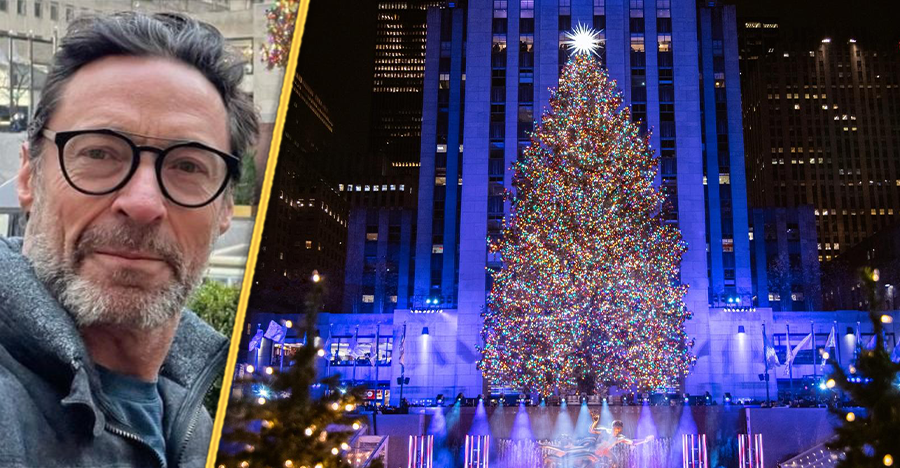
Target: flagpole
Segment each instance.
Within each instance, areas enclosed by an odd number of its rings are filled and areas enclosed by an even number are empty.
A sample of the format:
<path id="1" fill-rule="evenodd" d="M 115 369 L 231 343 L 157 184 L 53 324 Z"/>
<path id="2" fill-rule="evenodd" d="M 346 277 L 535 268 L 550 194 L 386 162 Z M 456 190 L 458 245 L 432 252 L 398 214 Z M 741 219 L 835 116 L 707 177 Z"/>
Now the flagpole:
<path id="1" fill-rule="evenodd" d="M 792 371 L 793 361 L 792 350 L 790 340 L 790 330 L 789 323 L 786 323 L 786 332 L 787 354 L 788 363 L 789 379 L 789 402 L 793 397 L 793 382 Z"/>
<path id="2" fill-rule="evenodd" d="M 836 319 L 833 323 L 833 327 L 835 339 L 836 362 L 841 366 L 841 354 L 840 341 L 837 330 L 837 323 Z"/>
<path id="3" fill-rule="evenodd" d="M 769 370 L 768 359 L 766 347 L 766 333 L 765 322 L 762 323 L 763 345 L 764 345 L 763 354 L 765 369 L 765 380 L 764 378 L 766 389 L 766 398 L 767 406 L 771 406 L 770 405 Z"/>
<path id="4" fill-rule="evenodd" d="M 379 388 L 379 381 L 378 377 L 379 373 L 378 363 L 380 351 L 379 345 L 380 333 L 380 322 L 376 324 L 375 352 L 373 357 L 371 352 L 370 357 L 375 367 L 375 393 L 376 399 L 372 414 L 373 428 L 373 435 L 377 435 L 377 417 L 378 407 L 377 392 Z"/>
<path id="5" fill-rule="evenodd" d="M 403 355 L 405 351 L 405 341 L 407 324 L 404 322 L 402 335 L 401 340 L 401 356 L 400 363 L 401 367 L 400 388 L 400 397 L 399 401 L 401 407 L 403 400 L 403 392 L 405 380 L 405 366 L 404 362 Z"/>
<path id="6" fill-rule="evenodd" d="M 333 323 L 329 323 L 329 331 L 328 338 L 324 342 L 322 346 L 323 350 L 325 350 L 326 366 L 326 371 L 325 375 L 330 377 L 330 367 L 333 354 L 331 349 L 332 333 L 332 329 Z"/>
<path id="7" fill-rule="evenodd" d="M 810 320 L 811 330 L 811 347 L 813 358 L 813 362 L 814 382 L 817 383 L 818 379 L 816 367 L 816 355 L 815 357 L 816 349 L 816 341 L 814 327 L 814 321 Z"/>
<path id="8" fill-rule="evenodd" d="M 376 334 L 374 354 L 370 353 L 370 358 L 375 368 L 375 382 L 376 398 L 377 396 L 377 390 L 379 387 L 379 373 L 378 362 L 380 350 L 379 351 L 380 329 L 380 323 L 376 323 Z"/>
<path id="9" fill-rule="evenodd" d="M 355 334 L 355 339 L 353 343 L 355 349 L 350 349 L 351 357 L 353 360 L 353 371 L 352 382 L 353 382 L 352 386 L 356 387 L 356 374 L 358 357 L 353 355 L 356 354 L 356 350 L 359 346 L 358 341 L 359 326 L 357 324 Z"/>

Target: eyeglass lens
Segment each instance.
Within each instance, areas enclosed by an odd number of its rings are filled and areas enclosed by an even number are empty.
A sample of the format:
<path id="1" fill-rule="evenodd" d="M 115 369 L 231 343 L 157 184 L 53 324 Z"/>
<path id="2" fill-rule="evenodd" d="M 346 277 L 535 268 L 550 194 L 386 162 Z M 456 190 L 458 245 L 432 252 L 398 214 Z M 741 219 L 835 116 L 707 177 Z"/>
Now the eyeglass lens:
<path id="1" fill-rule="evenodd" d="M 100 133 L 85 133 L 74 137 L 67 142 L 63 151 L 63 167 L 74 185 L 82 191 L 98 194 L 110 192 L 122 184 L 132 171 L 132 166 L 135 162 L 134 154 L 135 148 L 123 137 Z M 159 179 L 168 195 L 177 203 L 187 205 L 197 205 L 206 203 L 216 196 L 228 176 L 228 168 L 222 157 L 211 151 L 191 146 L 178 146 L 166 151 L 160 168 Z"/>

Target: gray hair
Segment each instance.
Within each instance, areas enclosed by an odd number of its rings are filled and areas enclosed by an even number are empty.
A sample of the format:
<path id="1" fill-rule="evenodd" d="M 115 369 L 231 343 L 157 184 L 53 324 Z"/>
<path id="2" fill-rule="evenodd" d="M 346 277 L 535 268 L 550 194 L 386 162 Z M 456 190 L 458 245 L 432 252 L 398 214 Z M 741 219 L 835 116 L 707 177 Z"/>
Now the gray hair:
<path id="1" fill-rule="evenodd" d="M 134 12 L 121 12 L 116 14 L 81 17 L 70 23 L 67 34 L 60 42 L 40 100 L 28 129 L 28 139 L 32 157 L 36 157 L 41 151 L 42 131 L 59 104 L 65 85 L 80 68 L 94 61 L 110 56 L 142 56 L 168 58 L 180 61 L 199 70 L 218 91 L 227 110 L 231 153 L 240 157 L 249 152 L 255 143 L 259 129 L 258 116 L 250 96 L 239 88 L 244 75 L 244 58 L 229 47 L 220 32 L 212 26 L 184 15 L 171 13 L 149 14 Z"/>

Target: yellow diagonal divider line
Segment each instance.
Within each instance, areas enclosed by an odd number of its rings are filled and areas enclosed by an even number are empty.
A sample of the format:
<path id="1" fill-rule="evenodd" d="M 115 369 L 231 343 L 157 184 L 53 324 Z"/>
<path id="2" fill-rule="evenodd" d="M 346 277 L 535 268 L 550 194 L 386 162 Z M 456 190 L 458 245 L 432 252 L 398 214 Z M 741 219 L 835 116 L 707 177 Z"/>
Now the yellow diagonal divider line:
<path id="1" fill-rule="evenodd" d="M 308 10 L 309 0 L 300 0 L 287 64 L 278 105 L 258 209 L 253 231 L 238 305 L 233 329 L 225 372 L 207 457 L 206 468 L 214 468 L 233 380 L 237 357 L 255 270 L 256 263 L 276 168 L 289 101 L 291 96 L 301 42 Z"/>

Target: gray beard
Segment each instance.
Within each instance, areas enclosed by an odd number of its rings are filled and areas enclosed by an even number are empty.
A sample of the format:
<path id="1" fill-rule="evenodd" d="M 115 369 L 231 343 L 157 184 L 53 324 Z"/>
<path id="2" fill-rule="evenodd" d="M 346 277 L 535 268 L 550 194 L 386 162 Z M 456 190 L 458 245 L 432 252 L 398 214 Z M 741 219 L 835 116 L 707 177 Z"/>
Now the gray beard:
<path id="1" fill-rule="evenodd" d="M 158 229 L 125 223 L 111 228 L 89 227 L 76 242 L 73 258 L 66 258 L 62 247 L 47 236 L 33 218 L 29 223 L 28 238 L 29 244 L 28 255 L 37 276 L 70 315 L 79 328 L 97 325 L 107 325 L 130 329 L 145 330 L 159 328 L 180 314 L 194 289 L 199 285 L 217 234 L 212 232 L 208 250 L 202 263 L 189 265 L 175 243 L 158 240 Z M 161 255 L 173 270 L 173 277 L 169 284 L 153 290 L 145 289 L 140 283 L 141 273 L 125 270 L 112 273 L 110 279 L 116 283 L 116 287 L 106 287 L 78 274 L 78 268 L 86 256 L 98 246 L 119 246 L 144 249 Z M 38 214 L 39 208 L 33 213 Z"/>

